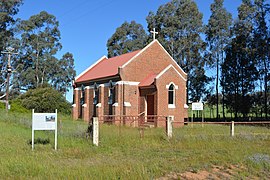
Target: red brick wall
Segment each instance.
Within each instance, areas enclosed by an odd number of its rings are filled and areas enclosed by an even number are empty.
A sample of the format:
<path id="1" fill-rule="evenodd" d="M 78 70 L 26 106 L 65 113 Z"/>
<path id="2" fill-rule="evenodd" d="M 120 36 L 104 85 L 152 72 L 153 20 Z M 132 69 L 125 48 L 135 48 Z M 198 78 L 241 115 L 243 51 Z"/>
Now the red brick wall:
<path id="1" fill-rule="evenodd" d="M 89 93 L 90 89 L 89 88 L 85 88 L 84 102 L 83 111 L 83 116 L 82 118 L 83 120 L 88 122 L 90 117 L 89 110 L 89 95 L 90 97 Z"/>
<path id="2" fill-rule="evenodd" d="M 89 109 L 89 119 L 90 121 L 93 117 L 94 108 L 93 99 L 94 91 L 91 87 L 89 90 L 89 102 L 88 100 L 89 104 L 87 105 Z"/>
<path id="3" fill-rule="evenodd" d="M 180 70 L 179 66 L 174 63 L 173 62 L 171 58 L 158 43 L 156 40 L 151 46 L 150 46 L 143 52 L 137 57 L 127 64 L 124 68 L 120 70 L 120 73 L 122 80 L 126 81 L 130 81 L 141 82 L 148 74 L 153 73 L 159 74 L 159 73 L 169 65 L 172 64 L 186 79 L 186 75 Z"/>
<path id="4" fill-rule="evenodd" d="M 117 116 L 123 115 L 121 114 L 122 106 L 122 95 L 121 97 L 122 91 L 122 85 L 118 84 L 116 84 L 115 87 L 115 101 L 118 105 L 117 106 L 113 106 L 113 114 Z"/>
<path id="5" fill-rule="evenodd" d="M 99 116 L 103 116 L 104 114 L 104 98 L 105 100 L 104 93 L 104 85 L 100 85 L 102 86 L 99 86 L 99 99 L 98 104 L 101 104 L 101 107 L 96 107 L 97 109 L 97 118 Z"/>
<path id="6" fill-rule="evenodd" d="M 139 105 L 138 98 L 139 94 L 138 90 L 138 86 L 136 85 L 132 85 L 124 84 L 124 102 L 128 102 L 132 105 L 130 107 L 128 106 L 124 106 L 124 109 L 125 115 L 133 116 L 137 116 L 139 111 L 138 108 L 138 103 Z"/>
<path id="7" fill-rule="evenodd" d="M 88 122 L 92 119 L 93 115 L 93 107 L 94 109 L 93 100 L 93 89 L 89 87 L 86 87 L 85 90 L 85 99 L 84 101 L 86 106 L 84 108 L 83 106 L 83 111 L 82 115 L 83 115 L 82 119 L 87 122 Z"/>
<path id="8" fill-rule="evenodd" d="M 154 94 L 155 105 L 154 110 L 156 115 L 173 115 L 176 122 L 177 121 L 183 121 L 185 116 L 187 118 L 187 111 L 184 107 L 186 96 L 186 85 L 184 80 L 177 74 L 173 68 L 171 68 L 156 81 L 157 90 L 153 89 L 145 89 L 139 91 L 138 86 L 127 84 L 116 84 L 115 91 L 116 94 L 115 101 L 119 106 L 113 106 L 113 114 L 118 115 L 132 115 L 136 116 L 145 110 L 145 102 L 144 97 L 148 94 Z M 128 81 L 141 82 L 145 77 L 151 73 L 159 74 L 163 70 L 171 64 L 172 64 L 179 73 L 185 78 L 187 78 L 186 76 L 179 67 L 164 50 L 156 40 L 149 46 L 141 54 L 120 70 L 120 74 L 122 81 Z M 108 94 L 108 87 L 100 86 L 99 89 L 99 103 L 101 103 L 101 107 L 97 107 L 97 116 L 109 115 Z M 86 98 L 87 109 L 84 109 L 83 114 L 84 120 L 88 121 L 92 118 L 93 110 L 93 90 L 88 88 L 85 96 Z M 178 85 L 178 90 L 176 90 L 176 109 L 168 109 L 168 89 L 165 88 L 171 81 Z M 76 119 L 79 117 L 80 107 L 79 101 L 80 97 L 80 91 L 76 90 L 74 93 L 76 107 L 73 110 L 73 118 Z M 131 107 L 124 106 L 123 102 L 130 102 Z M 124 90 L 124 97 L 122 95 Z"/>
<path id="9" fill-rule="evenodd" d="M 184 118 L 187 117 L 187 109 L 184 109 L 184 105 L 186 102 L 186 82 L 181 78 L 179 76 L 173 68 L 172 67 L 156 80 L 157 90 L 157 102 L 158 106 L 157 109 L 157 113 L 160 115 L 169 115 L 174 116 L 174 120 L 177 121 L 184 121 Z M 175 89 L 175 108 L 168 108 L 168 90 L 165 85 L 169 85 L 172 81 L 177 87 L 178 85 L 178 89 Z"/>
<path id="10" fill-rule="evenodd" d="M 109 98 L 108 100 L 109 91 L 109 87 L 104 87 L 104 103 L 102 105 L 104 109 L 104 115 L 109 115 L 109 106 L 108 102 Z"/>
<path id="11" fill-rule="evenodd" d="M 75 88 L 73 92 L 74 94 L 74 103 L 75 107 L 72 108 L 72 118 L 76 120 L 79 118 L 79 110 L 80 106 L 79 101 L 80 95 L 79 97 L 80 93 L 80 90 L 77 88 Z"/>

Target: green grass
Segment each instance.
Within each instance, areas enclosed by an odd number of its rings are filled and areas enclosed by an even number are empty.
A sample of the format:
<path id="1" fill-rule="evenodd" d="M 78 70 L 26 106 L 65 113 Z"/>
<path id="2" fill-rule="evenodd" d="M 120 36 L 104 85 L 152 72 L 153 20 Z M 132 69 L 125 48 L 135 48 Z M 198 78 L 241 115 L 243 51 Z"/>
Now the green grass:
<path id="1" fill-rule="evenodd" d="M 245 179 L 249 177 L 254 177 L 265 178 L 270 177 L 270 133 L 270 129 L 265 127 L 237 126 L 235 128 L 236 137 L 229 137 L 229 126 L 215 125 L 206 125 L 202 128 L 201 125 L 185 126 L 181 128 L 173 129 L 173 138 L 169 140 L 166 136 L 164 129 L 160 128 L 149 129 L 145 130 L 143 139 L 140 138 L 138 129 L 135 128 L 101 125 L 100 132 L 100 147 L 93 146 L 90 140 L 85 138 L 85 132 L 87 127 L 86 123 L 79 121 L 73 121 L 67 117 L 59 116 L 58 150 L 54 152 L 54 132 L 48 131 L 35 131 L 35 138 L 50 139 L 50 144 L 36 144 L 33 152 L 29 143 L 31 139 L 31 114 L 19 114 L 11 113 L 8 115 L 3 111 L 1 111 L 0 124 L 0 179 L 102 179 L 151 179 L 161 177 L 171 172 L 181 173 L 187 171 L 196 172 L 202 170 L 210 170 L 212 166 L 216 166 L 229 167 L 230 165 L 244 167 L 240 170 L 235 170 L 234 179 Z"/>
<path id="2" fill-rule="evenodd" d="M 194 114 L 196 118 L 197 116 L 201 118 L 202 116 L 202 112 L 204 113 L 204 118 L 211 118 L 215 119 L 216 117 L 216 106 L 213 106 L 211 109 L 207 103 L 205 106 L 204 104 L 204 111 L 197 111 L 193 111 L 193 115 Z M 234 116 L 234 114 L 229 113 L 226 107 L 225 108 L 225 117 L 229 118 L 233 118 Z M 223 116 L 223 110 L 222 105 L 220 105 L 218 106 L 219 110 L 219 114 L 222 119 Z M 189 117 L 191 118 L 192 116 L 192 106 L 190 103 L 189 107 L 188 112 Z"/>

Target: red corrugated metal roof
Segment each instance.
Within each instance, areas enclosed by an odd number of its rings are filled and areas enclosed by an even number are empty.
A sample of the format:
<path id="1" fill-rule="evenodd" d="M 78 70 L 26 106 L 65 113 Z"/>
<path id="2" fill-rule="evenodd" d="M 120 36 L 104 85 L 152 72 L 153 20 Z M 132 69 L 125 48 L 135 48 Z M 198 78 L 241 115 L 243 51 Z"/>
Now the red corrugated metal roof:
<path id="1" fill-rule="evenodd" d="M 123 65 L 127 62 L 133 57 L 141 51 L 139 50 L 136 51 L 128 53 L 118 56 L 107 59 L 105 58 L 103 59 L 98 63 L 86 72 L 79 77 L 75 82 L 83 82 L 96 79 L 113 76 L 118 74 L 118 67 L 122 66 Z"/>
<path id="2" fill-rule="evenodd" d="M 154 80 L 157 75 L 153 73 L 150 74 L 144 79 L 139 83 L 139 87 L 146 87 L 152 85 L 154 82 Z"/>

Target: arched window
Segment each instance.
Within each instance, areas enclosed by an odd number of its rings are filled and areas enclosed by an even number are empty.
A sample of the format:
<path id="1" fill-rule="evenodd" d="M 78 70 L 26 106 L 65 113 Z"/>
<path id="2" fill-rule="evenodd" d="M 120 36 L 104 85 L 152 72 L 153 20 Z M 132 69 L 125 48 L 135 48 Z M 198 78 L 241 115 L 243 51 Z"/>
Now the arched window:
<path id="1" fill-rule="evenodd" d="M 98 86 L 95 82 L 93 92 L 93 104 L 98 104 L 99 96 Z"/>
<path id="2" fill-rule="evenodd" d="M 169 87 L 168 92 L 168 104 L 171 105 L 175 105 L 175 87 L 172 83 Z"/>
<path id="3" fill-rule="evenodd" d="M 113 85 L 112 81 L 109 82 L 108 97 L 108 103 L 110 104 L 114 104 L 115 102 L 115 87 Z"/>
<path id="4" fill-rule="evenodd" d="M 81 86 L 81 92 L 80 105 L 83 105 L 85 102 L 85 88 L 83 84 Z"/>

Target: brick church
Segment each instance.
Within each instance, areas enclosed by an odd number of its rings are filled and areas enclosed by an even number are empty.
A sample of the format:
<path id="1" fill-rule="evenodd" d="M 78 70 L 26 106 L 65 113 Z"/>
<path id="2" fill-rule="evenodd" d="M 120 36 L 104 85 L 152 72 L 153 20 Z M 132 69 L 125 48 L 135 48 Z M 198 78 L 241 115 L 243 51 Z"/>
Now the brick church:
<path id="1" fill-rule="evenodd" d="M 154 40 L 143 49 L 110 58 L 103 56 L 95 63 L 75 78 L 74 86 L 73 107 L 72 111 L 73 119 L 81 118 L 86 121 L 90 120 L 94 117 L 112 116 L 113 117 L 119 116 L 120 117 L 128 116 L 137 117 L 142 116 L 146 117 L 170 116 L 174 116 L 174 121 L 184 121 L 188 116 L 186 101 L 186 87 L 187 75 L 157 40 Z"/>

